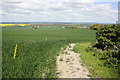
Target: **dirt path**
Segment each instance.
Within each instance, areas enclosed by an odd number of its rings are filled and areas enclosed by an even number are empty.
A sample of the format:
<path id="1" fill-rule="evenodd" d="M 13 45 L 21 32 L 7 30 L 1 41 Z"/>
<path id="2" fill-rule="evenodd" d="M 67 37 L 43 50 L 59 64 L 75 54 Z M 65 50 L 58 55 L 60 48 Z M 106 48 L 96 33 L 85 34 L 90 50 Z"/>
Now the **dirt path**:
<path id="1" fill-rule="evenodd" d="M 80 55 L 79 53 L 75 53 L 73 50 L 73 49 L 75 45 L 76 44 L 69 44 L 66 49 L 62 52 L 61 51 L 59 56 L 57 56 L 57 68 L 58 78 L 91 78 L 87 76 L 90 75 L 90 74 L 87 68 L 84 66 L 83 65 L 81 62 Z"/>

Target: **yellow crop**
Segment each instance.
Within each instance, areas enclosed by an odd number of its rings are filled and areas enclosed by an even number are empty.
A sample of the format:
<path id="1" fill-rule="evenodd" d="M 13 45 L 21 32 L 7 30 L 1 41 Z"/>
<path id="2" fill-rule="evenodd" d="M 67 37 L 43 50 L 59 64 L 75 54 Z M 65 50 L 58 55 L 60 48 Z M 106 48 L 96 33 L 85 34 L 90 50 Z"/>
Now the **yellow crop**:
<path id="1" fill-rule="evenodd" d="M 28 26 L 30 24 L 0 24 L 0 26 L 4 27 L 7 26 Z"/>

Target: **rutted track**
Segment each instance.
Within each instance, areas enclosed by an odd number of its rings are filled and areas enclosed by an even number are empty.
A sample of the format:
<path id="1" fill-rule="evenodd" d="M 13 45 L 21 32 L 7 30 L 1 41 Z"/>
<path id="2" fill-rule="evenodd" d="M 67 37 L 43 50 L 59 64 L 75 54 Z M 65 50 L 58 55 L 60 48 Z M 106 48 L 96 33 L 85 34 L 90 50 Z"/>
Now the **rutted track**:
<path id="1" fill-rule="evenodd" d="M 61 51 L 59 56 L 57 56 L 57 68 L 58 78 L 91 78 L 89 76 L 90 74 L 87 68 L 86 66 L 85 68 L 85 64 L 83 67 L 83 63 L 81 61 L 80 57 L 80 53 L 75 53 L 73 50 L 73 49 L 75 45 L 75 44 L 72 43 L 71 45 L 70 43 L 64 51 Z"/>

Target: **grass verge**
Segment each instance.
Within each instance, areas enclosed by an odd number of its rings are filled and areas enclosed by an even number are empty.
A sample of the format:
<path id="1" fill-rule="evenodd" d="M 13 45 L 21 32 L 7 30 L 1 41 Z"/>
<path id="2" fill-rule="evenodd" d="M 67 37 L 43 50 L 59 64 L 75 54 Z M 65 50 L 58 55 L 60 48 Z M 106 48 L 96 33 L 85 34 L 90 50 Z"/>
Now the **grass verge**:
<path id="1" fill-rule="evenodd" d="M 92 74 L 91 77 L 98 78 L 118 78 L 118 74 L 116 73 L 114 72 L 116 71 L 111 68 L 106 67 L 108 66 L 104 66 L 104 62 L 106 62 L 104 60 L 100 60 L 95 56 L 94 55 L 95 52 L 93 51 L 89 51 L 85 50 L 90 46 L 91 46 L 91 43 L 80 43 L 76 45 L 74 50 L 75 52 L 79 52 L 80 53 L 80 57 L 81 57 L 83 63 L 86 64 L 86 65 L 88 68 L 91 74 Z"/>

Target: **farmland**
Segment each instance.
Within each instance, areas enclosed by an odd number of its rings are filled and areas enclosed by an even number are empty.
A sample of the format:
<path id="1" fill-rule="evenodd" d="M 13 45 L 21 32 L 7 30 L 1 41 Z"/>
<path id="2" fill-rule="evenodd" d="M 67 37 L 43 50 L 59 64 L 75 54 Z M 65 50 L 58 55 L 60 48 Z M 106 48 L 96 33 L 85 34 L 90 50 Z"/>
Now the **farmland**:
<path id="1" fill-rule="evenodd" d="M 2 77 L 5 78 L 56 78 L 56 57 L 58 54 L 62 46 L 63 47 L 64 47 L 70 43 L 87 42 L 95 42 L 95 32 L 94 30 L 86 29 L 68 29 L 66 28 L 64 29 L 55 25 L 49 27 L 48 26 L 44 26 L 37 29 L 36 29 L 29 27 L 3 27 L 2 30 L 2 45 L 3 43 L 2 50 L 2 66 L 3 64 L 2 71 Z M 18 45 L 17 54 L 15 59 L 13 59 L 13 55 L 15 46 L 16 44 Z"/>
<path id="2" fill-rule="evenodd" d="M 28 26 L 28 24 L 0 24 L 0 26 L 6 27 L 11 26 Z"/>

